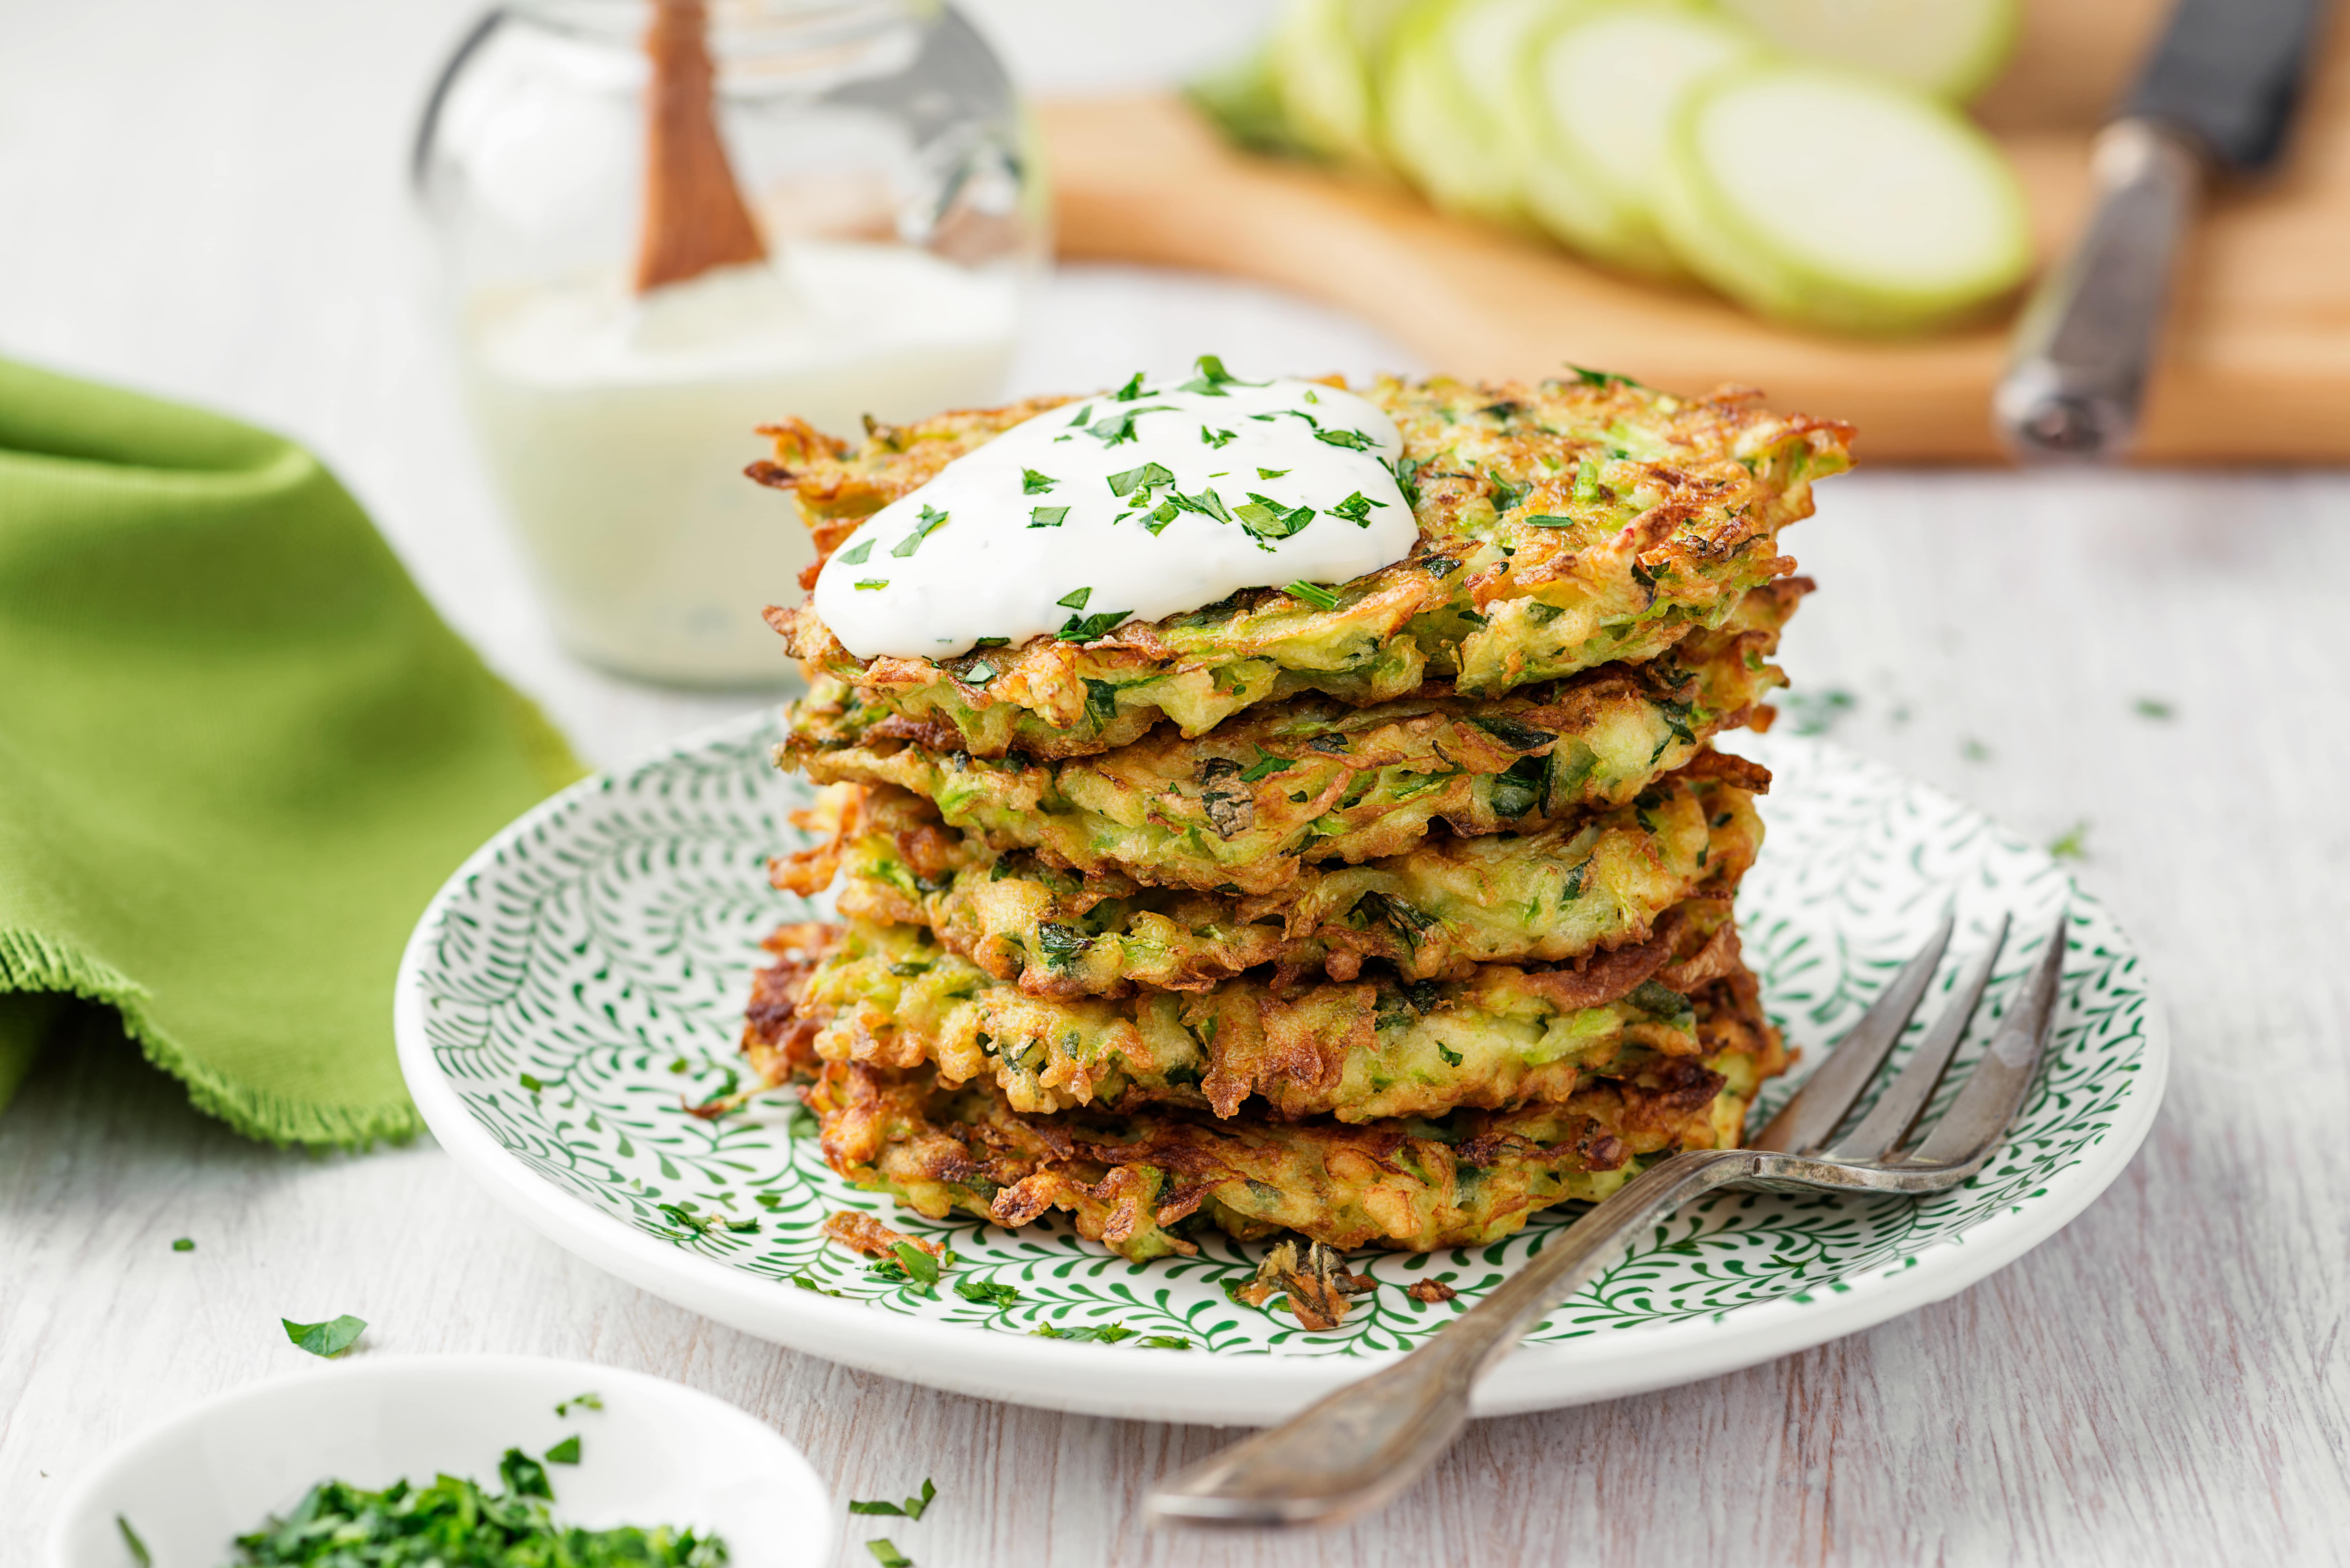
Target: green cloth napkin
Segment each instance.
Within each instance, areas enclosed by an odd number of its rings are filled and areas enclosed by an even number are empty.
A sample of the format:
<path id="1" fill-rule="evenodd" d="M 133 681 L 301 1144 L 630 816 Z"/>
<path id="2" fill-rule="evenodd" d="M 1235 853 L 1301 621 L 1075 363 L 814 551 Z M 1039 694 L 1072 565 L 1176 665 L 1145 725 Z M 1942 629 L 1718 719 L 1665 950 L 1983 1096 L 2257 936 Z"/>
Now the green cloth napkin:
<path id="1" fill-rule="evenodd" d="M 184 1081 L 194 1104 L 249 1136 L 279 1143 L 358 1145 L 419 1128 L 395 1062 L 390 1024 L 394 972 L 408 933 L 433 891 L 467 854 L 518 813 L 582 772 L 556 732 L 439 619 L 358 505 L 313 456 L 286 441 L 213 415 L 0 361 L 0 1106 L 43 1048 L 119 1024 L 153 1063 Z"/>

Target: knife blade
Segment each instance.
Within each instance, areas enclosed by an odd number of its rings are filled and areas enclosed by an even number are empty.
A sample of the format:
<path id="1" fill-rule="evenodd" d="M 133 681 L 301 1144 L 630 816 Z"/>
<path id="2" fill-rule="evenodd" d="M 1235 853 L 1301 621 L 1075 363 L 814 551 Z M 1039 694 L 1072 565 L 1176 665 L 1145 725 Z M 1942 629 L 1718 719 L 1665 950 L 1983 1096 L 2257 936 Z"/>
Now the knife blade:
<path id="1" fill-rule="evenodd" d="M 2326 0 L 2180 0 L 2147 62 L 2095 145 L 2090 219 L 2070 254 L 2047 273 L 2019 319 L 2005 371 L 1993 394 L 1992 417 L 2010 450 L 2021 458 L 2100 461 L 2121 455 L 2133 444 L 2181 243 L 2212 173 L 2257 174 L 2280 158 L 2324 19 Z"/>

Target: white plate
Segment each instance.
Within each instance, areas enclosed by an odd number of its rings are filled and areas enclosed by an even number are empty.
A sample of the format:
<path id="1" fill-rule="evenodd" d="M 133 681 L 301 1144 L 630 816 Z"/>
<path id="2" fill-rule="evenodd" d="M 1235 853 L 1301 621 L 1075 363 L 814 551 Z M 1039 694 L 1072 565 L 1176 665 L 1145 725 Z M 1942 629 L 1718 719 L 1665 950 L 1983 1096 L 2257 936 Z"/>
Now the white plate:
<path id="1" fill-rule="evenodd" d="M 669 1525 L 717 1532 L 727 1543 L 733 1568 L 809 1568 L 830 1560 L 829 1496 L 805 1458 L 771 1428 L 727 1402 L 662 1379 L 592 1364 L 511 1355 L 359 1356 L 297 1375 L 231 1390 L 172 1417 L 118 1447 L 67 1494 L 49 1533 L 47 1568 L 126 1568 L 132 1559 L 116 1520 L 128 1520 L 160 1568 L 217 1568 L 233 1559 L 232 1541 L 293 1510 L 315 1482 L 335 1478 L 376 1490 L 403 1477 L 421 1485 L 442 1471 L 499 1489 L 498 1462 L 510 1447 L 537 1456 L 574 1433 L 582 1440 L 577 1465 L 547 1464 L 556 1521 L 594 1528 Z M 556 1404 L 592 1391 L 604 1406 L 556 1417 Z"/>
<path id="2" fill-rule="evenodd" d="M 673 1302 L 795 1349 L 960 1392 L 1104 1415 L 1220 1423 L 1267 1423 L 1426 1337 L 1573 1217 L 1555 1210 L 1503 1243 L 1428 1254 L 1359 1254 L 1354 1266 L 1394 1288 L 1431 1275 L 1456 1285 L 1458 1304 L 1429 1307 L 1392 1287 L 1358 1299 L 1339 1330 L 1312 1334 L 1284 1314 L 1233 1303 L 1223 1289 L 1253 1273 L 1258 1250 L 1207 1237 L 1199 1257 L 1129 1264 L 1054 1223 L 1011 1232 L 966 1219 L 932 1223 L 840 1181 L 821 1163 L 804 1112 L 784 1095 L 711 1123 L 681 1109 L 728 1089 L 757 940 L 775 924 L 821 911 L 767 886 L 764 859 L 802 838 L 785 820 L 808 789 L 767 764 L 771 722 L 731 725 L 631 770 L 587 781 L 536 808 L 474 855 L 434 900 L 411 940 L 398 981 L 396 1024 L 403 1071 L 423 1116 L 448 1152 L 538 1230 L 577 1254 Z M 2004 910 L 2019 921 L 1991 999 L 2003 1006 L 2060 905 L 2071 911 L 2054 1059 L 2005 1151 L 1967 1188 L 1924 1201 L 1724 1193 L 1697 1204 L 1545 1323 L 1478 1394 L 1481 1414 L 1543 1409 L 1700 1378 L 1821 1344 L 1961 1290 L 2054 1233 L 2117 1176 L 2150 1127 L 2168 1070 L 2166 1025 L 2125 936 L 2049 857 L 1947 796 L 1818 742 L 1756 738 L 1742 746 L 1778 775 L 1763 807 L 1769 843 L 1739 897 L 1742 929 L 1774 1018 L 1817 1059 L 1954 901 L 1960 929 L 1936 994 Z M 1001 1305 L 880 1279 L 820 1235 L 823 1217 L 859 1207 L 954 1248 L 954 1281 L 1009 1283 L 1020 1298 Z M 1035 1331 L 1112 1324 L 1135 1331 L 1118 1344 L 1055 1341 Z"/>

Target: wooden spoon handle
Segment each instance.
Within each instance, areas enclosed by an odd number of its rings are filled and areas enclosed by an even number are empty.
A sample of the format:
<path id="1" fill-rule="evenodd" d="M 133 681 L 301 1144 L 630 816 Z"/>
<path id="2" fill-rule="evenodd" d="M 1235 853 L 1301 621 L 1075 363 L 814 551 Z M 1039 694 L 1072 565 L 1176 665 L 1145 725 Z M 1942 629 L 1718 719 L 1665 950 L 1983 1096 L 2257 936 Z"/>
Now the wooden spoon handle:
<path id="1" fill-rule="evenodd" d="M 693 277 L 715 266 L 764 260 L 765 247 L 736 184 L 713 115 L 714 71 L 706 43 L 707 16 L 703 0 L 657 0 L 644 45 L 650 62 L 645 194 L 635 285 L 638 293 Z"/>

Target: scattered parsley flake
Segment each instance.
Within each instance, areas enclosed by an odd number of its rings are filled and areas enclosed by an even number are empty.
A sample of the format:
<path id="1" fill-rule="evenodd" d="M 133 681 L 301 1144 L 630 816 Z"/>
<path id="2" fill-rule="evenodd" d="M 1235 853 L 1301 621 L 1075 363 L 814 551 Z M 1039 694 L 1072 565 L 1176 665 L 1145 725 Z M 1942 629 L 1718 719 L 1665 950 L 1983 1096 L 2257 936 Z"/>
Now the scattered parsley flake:
<path id="1" fill-rule="evenodd" d="M 548 1462 L 577 1466 L 581 1460 L 581 1438 L 577 1434 L 572 1434 L 546 1451 L 543 1458 Z"/>
<path id="2" fill-rule="evenodd" d="M 1142 395 L 1143 372 L 1138 370 L 1123 387 L 1113 395 L 1117 401 L 1133 402 Z"/>
<path id="3" fill-rule="evenodd" d="M 1331 590 L 1309 582 L 1299 580 L 1287 584 L 1283 592 L 1302 600 L 1318 610 L 1326 611 L 1335 609 L 1338 603 L 1338 596 Z"/>
<path id="4" fill-rule="evenodd" d="M 1173 484 L 1175 477 L 1171 471 L 1155 462 L 1148 462 L 1107 477 L 1107 485 L 1114 494 L 1123 497 L 1140 492 L 1145 495 L 1152 489 Z"/>
<path id="5" fill-rule="evenodd" d="M 894 557 L 910 557 L 927 536 L 950 521 L 950 514 L 938 511 L 925 503 L 920 508 L 917 526 L 889 553 Z"/>
<path id="6" fill-rule="evenodd" d="M 1008 646 L 1010 639 L 1001 637 L 983 637 L 974 639 L 973 645 L 974 649 L 981 649 Z"/>
<path id="7" fill-rule="evenodd" d="M 1084 609 L 1090 597 L 1090 587 L 1082 587 L 1055 601 L 1058 606 L 1079 611 Z"/>
<path id="8" fill-rule="evenodd" d="M 2047 852 L 2054 857 L 2061 860 L 2086 858 L 2088 853 L 2085 838 L 2091 825 L 2084 819 L 2049 844 Z"/>
<path id="9" fill-rule="evenodd" d="M 856 582 L 854 586 L 856 589 L 862 591 L 884 588 L 889 586 L 889 579 L 863 579 Z"/>
<path id="10" fill-rule="evenodd" d="M 1261 746 L 1257 746 L 1258 757 L 1251 765 L 1237 775 L 1240 783 L 1254 784 L 1284 772 L 1293 765 L 1292 761 L 1268 752 Z"/>
<path id="11" fill-rule="evenodd" d="M 1316 439 L 1327 444 L 1356 451 L 1370 451 L 1375 445 L 1373 439 L 1364 432 L 1357 431 L 1323 430 L 1317 429 L 1314 433 Z"/>
<path id="12" fill-rule="evenodd" d="M 998 671 L 992 662 L 982 659 L 967 666 L 961 677 L 967 685 L 983 686 L 996 677 Z"/>
<path id="13" fill-rule="evenodd" d="M 1105 636 L 1132 615 L 1130 608 L 1099 612 L 1087 617 L 1073 615 L 1055 635 L 1059 640 L 1076 642 L 1091 641 Z"/>
<path id="14" fill-rule="evenodd" d="M 1115 1343 L 1135 1335 L 1137 1332 L 1120 1324 L 1114 1323 L 1066 1328 L 1049 1324 L 1040 1325 L 1031 1333 L 1035 1336 L 1080 1342 Z"/>
<path id="15" fill-rule="evenodd" d="M 842 1292 L 822 1286 L 806 1269 L 804 1268 L 791 1276 L 792 1282 L 801 1289 L 835 1297 L 841 1297 Z"/>
<path id="16" fill-rule="evenodd" d="M 1063 524 L 1070 509 L 1066 506 L 1051 507 L 1040 506 L 1032 509 L 1031 521 L 1028 526 L 1032 528 L 1057 527 Z"/>
<path id="17" fill-rule="evenodd" d="M 918 1495 L 907 1498 L 900 1502 L 893 1502 L 883 1500 L 851 1500 L 847 1510 L 853 1514 L 902 1517 L 918 1521 L 937 1495 L 933 1479 L 926 1478 Z"/>
<path id="18" fill-rule="evenodd" d="M 1273 469 L 1258 467 L 1256 472 L 1261 480 L 1268 481 L 1286 476 L 1292 471 L 1287 469 Z"/>
<path id="19" fill-rule="evenodd" d="M 1114 419 L 1107 418 L 1087 428 L 1087 432 L 1103 442 L 1105 446 L 1113 446 L 1138 439 L 1133 427 L 1135 421 L 1147 413 L 1174 410 L 1164 405 L 1126 409 Z"/>
<path id="20" fill-rule="evenodd" d="M 863 565 L 868 559 L 874 540 L 869 535 L 850 548 L 841 552 L 837 558 L 844 565 Z"/>
<path id="21" fill-rule="evenodd" d="M 2153 721 L 2165 722 L 2175 718 L 2176 712 L 2174 705 L 2168 701 L 2152 697 L 2140 697 L 2133 703 L 2133 711 L 2137 716 Z"/>
<path id="22" fill-rule="evenodd" d="M 1181 1350 L 1188 1350 L 1193 1347 L 1191 1340 L 1184 1336 L 1170 1334 L 1154 1334 L 1142 1337 L 1139 1343 L 1143 1347 Z"/>
<path id="23" fill-rule="evenodd" d="M 517 1497 L 535 1497 L 553 1501 L 552 1488 L 543 1466 L 517 1449 L 508 1449 L 500 1461 L 499 1473 L 509 1493 Z"/>
<path id="24" fill-rule="evenodd" d="M 151 1568 L 152 1559 L 149 1549 L 123 1514 L 118 1514 L 114 1520 L 131 1556 L 140 1568 Z"/>
<path id="25" fill-rule="evenodd" d="M 1315 515 L 1315 509 L 1305 504 L 1292 508 L 1258 493 L 1249 493 L 1249 503 L 1232 509 L 1235 516 L 1248 533 L 1260 541 L 1289 537 L 1301 531 Z"/>
<path id="26" fill-rule="evenodd" d="M 1968 762 L 1980 763 L 1991 762 L 1993 754 L 1991 749 L 1984 742 L 1972 737 L 1967 737 L 1961 741 L 1960 751 L 1961 756 Z"/>
<path id="27" fill-rule="evenodd" d="M 1047 493 L 1059 482 L 1033 469 L 1023 468 L 1023 493 L 1028 494 L 1040 494 Z"/>
<path id="28" fill-rule="evenodd" d="M 1436 1047 L 1439 1055 L 1449 1065 L 1456 1067 L 1462 1065 L 1465 1059 L 1463 1054 L 1439 1043 Z"/>
<path id="29" fill-rule="evenodd" d="M 941 1278 L 939 1261 L 931 1253 L 910 1241 L 899 1241 L 893 1248 L 894 1255 L 909 1275 L 919 1282 L 933 1286 Z"/>
<path id="30" fill-rule="evenodd" d="M 1569 363 L 1566 368 L 1574 372 L 1577 379 L 1585 385 L 1602 388 L 1614 384 L 1642 390 L 1649 389 L 1642 383 L 1628 376 L 1614 372 L 1594 369 Z"/>
<path id="31" fill-rule="evenodd" d="M 349 1314 L 343 1314 L 330 1321 L 301 1324 L 287 1319 L 280 1319 L 290 1342 L 302 1350 L 317 1356 L 329 1358 L 341 1355 L 356 1342 L 368 1325 L 364 1320 Z"/>
<path id="32" fill-rule="evenodd" d="M 959 1295 L 977 1304 L 998 1306 L 1009 1306 L 1021 1299 L 1021 1292 L 1015 1287 L 1003 1282 L 966 1279 L 956 1282 L 953 1287 Z"/>
<path id="33" fill-rule="evenodd" d="M 915 1564 L 907 1557 L 886 1537 L 867 1542 L 868 1549 L 882 1568 L 915 1568 Z"/>
<path id="34" fill-rule="evenodd" d="M 1236 438 L 1236 432 L 1229 430 L 1212 431 L 1203 425 L 1201 431 L 1201 441 L 1214 449 L 1220 449 Z"/>
<path id="35" fill-rule="evenodd" d="M 1269 383 L 1250 383 L 1230 375 L 1218 356 L 1202 354 L 1194 361 L 1198 373 L 1193 380 L 1181 384 L 1177 390 L 1208 396 L 1228 396 L 1223 389 L 1228 386 L 1262 386 Z"/>
<path id="36" fill-rule="evenodd" d="M 566 1417 L 570 1409 L 576 1407 L 601 1411 L 605 1407 L 599 1395 L 589 1391 L 559 1403 L 554 1407 L 558 1418 Z M 763 1198 L 774 1195 L 763 1194 Z"/>
<path id="37" fill-rule="evenodd" d="M 1359 527 L 1367 527 L 1371 520 L 1369 514 L 1374 508 L 1385 508 L 1387 503 L 1367 498 L 1358 490 L 1341 502 L 1328 508 L 1331 514 L 1355 523 Z"/>
<path id="38" fill-rule="evenodd" d="M 192 1238 L 182 1237 L 172 1241 L 172 1250 L 177 1252 L 192 1251 L 195 1248 L 195 1243 Z"/>

